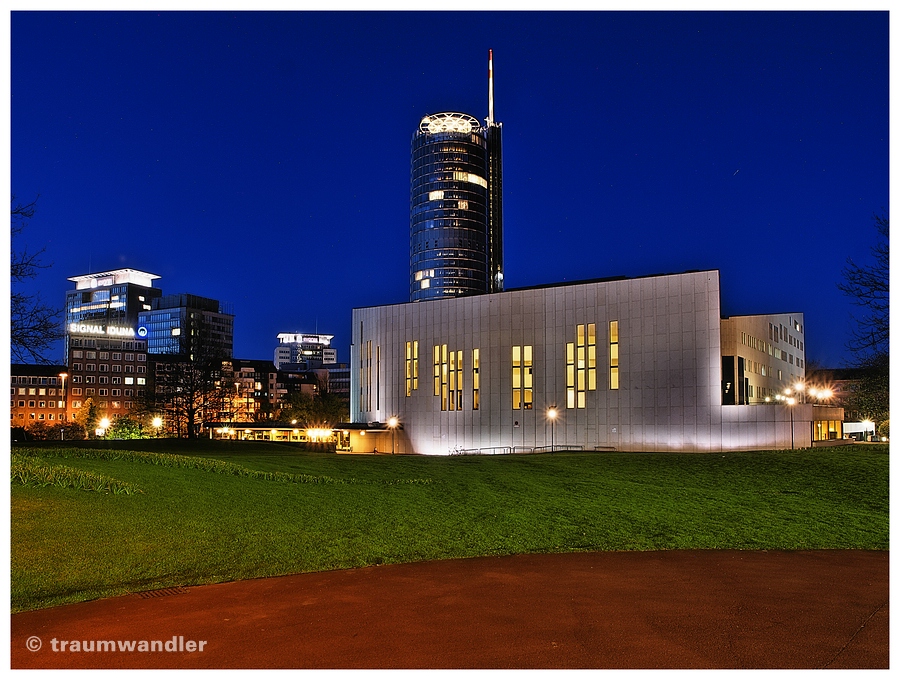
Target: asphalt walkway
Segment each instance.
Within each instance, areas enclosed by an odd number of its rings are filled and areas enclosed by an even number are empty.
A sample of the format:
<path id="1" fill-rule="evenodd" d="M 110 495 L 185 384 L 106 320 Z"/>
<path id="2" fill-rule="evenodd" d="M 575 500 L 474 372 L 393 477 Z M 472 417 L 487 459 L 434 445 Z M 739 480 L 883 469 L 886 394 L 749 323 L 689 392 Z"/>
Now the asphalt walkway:
<path id="1" fill-rule="evenodd" d="M 441 561 L 304 574 L 137 594 L 13 615 L 11 624 L 12 668 L 435 668 L 529 669 L 534 668 L 888 668 L 888 600 L 889 552 L 865 551 L 752 552 L 732 551 L 670 551 L 530 555 Z"/>

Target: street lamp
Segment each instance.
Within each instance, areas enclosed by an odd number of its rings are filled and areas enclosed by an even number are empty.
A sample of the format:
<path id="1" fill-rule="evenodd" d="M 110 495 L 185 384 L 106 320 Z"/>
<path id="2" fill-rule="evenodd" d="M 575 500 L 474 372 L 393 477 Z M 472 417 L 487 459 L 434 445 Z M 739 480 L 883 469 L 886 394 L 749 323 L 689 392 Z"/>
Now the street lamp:
<path id="1" fill-rule="evenodd" d="M 163 422 L 161 417 L 157 416 L 152 419 L 152 425 L 156 430 L 156 434 L 157 438 L 159 437 L 160 429 L 162 426 Z"/>
<path id="2" fill-rule="evenodd" d="M 397 417 L 391 417 L 388 422 L 388 425 L 391 430 L 392 438 L 392 456 L 395 452 L 395 439 L 394 434 L 398 425 L 399 425 L 399 421 Z"/>
<path id="3" fill-rule="evenodd" d="M 549 408 L 547 412 L 547 416 L 551 423 L 551 454 L 555 449 L 555 423 L 558 416 L 558 412 L 555 406 Z"/>
<path id="4" fill-rule="evenodd" d="M 62 398 L 63 406 L 66 418 L 68 421 L 68 407 L 66 394 L 65 387 L 65 382 L 68 375 L 65 371 L 58 374 L 61 381 L 60 395 Z"/>
<path id="5" fill-rule="evenodd" d="M 106 432 L 110 426 L 111 422 L 109 418 L 103 417 L 99 423 L 99 427 L 96 429 L 95 434 L 100 437 L 105 436 Z"/>

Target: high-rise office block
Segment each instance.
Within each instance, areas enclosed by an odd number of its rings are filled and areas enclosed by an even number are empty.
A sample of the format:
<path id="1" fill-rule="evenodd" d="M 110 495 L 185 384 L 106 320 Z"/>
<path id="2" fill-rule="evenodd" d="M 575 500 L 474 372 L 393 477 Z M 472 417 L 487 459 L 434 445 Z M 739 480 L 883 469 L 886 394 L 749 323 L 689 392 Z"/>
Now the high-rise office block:
<path id="1" fill-rule="evenodd" d="M 283 364 L 289 364 L 306 368 L 318 368 L 326 364 L 337 364 L 337 349 L 329 347 L 334 335 L 306 334 L 298 333 L 279 333 L 277 337 L 278 343 L 274 353 L 274 365 L 281 370 Z"/>
<path id="2" fill-rule="evenodd" d="M 489 115 L 484 126 L 474 117 L 465 113 L 447 112 L 424 116 L 412 140 L 410 231 L 410 300 L 415 301 L 502 291 L 502 227 L 501 124 L 493 120 L 493 84 L 491 55 L 489 70 Z"/>
<path id="3" fill-rule="evenodd" d="M 153 300 L 152 309 L 140 312 L 138 334 L 148 339 L 148 353 L 179 355 L 195 358 L 199 353 L 207 357 L 231 358 L 233 354 L 233 316 L 219 301 L 191 294 L 172 294 Z"/>
<path id="4" fill-rule="evenodd" d="M 162 294 L 160 289 L 152 287 L 155 280 L 160 276 L 132 269 L 119 269 L 71 277 L 67 279 L 75 283 L 75 289 L 66 293 L 66 363 L 69 364 L 70 346 L 86 346 L 81 341 L 84 337 L 132 341 L 141 337 L 136 334 L 139 312 L 150 309 L 153 300 Z"/>
<path id="5" fill-rule="evenodd" d="M 76 287 L 66 294 L 66 330 L 65 353 L 68 370 L 66 411 L 70 420 L 90 400 L 97 408 L 99 417 L 112 419 L 130 413 L 135 403 L 144 397 L 148 386 L 147 340 L 139 327 L 139 314 L 148 309 L 161 294 L 161 290 L 153 287 L 153 281 L 161 277 L 145 272 L 126 268 L 69 277 Z"/>

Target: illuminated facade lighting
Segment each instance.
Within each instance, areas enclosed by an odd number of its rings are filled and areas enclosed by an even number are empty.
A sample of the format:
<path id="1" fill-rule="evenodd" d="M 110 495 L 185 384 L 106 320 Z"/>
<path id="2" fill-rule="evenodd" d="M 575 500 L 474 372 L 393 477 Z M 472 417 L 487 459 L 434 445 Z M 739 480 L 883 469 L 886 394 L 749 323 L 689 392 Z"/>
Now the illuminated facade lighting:
<path id="1" fill-rule="evenodd" d="M 161 290 L 152 287 L 158 275 L 131 269 L 119 269 L 69 277 L 76 287 L 66 293 L 65 320 L 66 339 L 65 348 L 65 363 L 69 363 L 72 338 L 84 336 L 99 337 L 103 336 L 130 339 L 143 339 L 137 332 L 139 326 L 138 319 L 139 313 L 149 306 L 150 302 L 162 295 Z"/>
<path id="2" fill-rule="evenodd" d="M 354 309 L 351 327 L 351 422 L 361 426 L 386 423 L 396 415 L 402 423 L 402 451 L 444 456 L 460 450 L 489 454 L 544 450 L 695 451 L 752 450 L 810 446 L 821 438 L 839 437 L 843 410 L 826 404 L 799 403 L 793 387 L 802 375 L 788 375 L 789 361 L 772 366 L 783 366 L 784 376 L 758 403 L 724 404 L 723 385 L 729 378 L 722 372 L 727 321 L 720 318 L 719 273 L 713 270 L 627 279 L 620 278 L 510 290 L 498 294 L 443 300 L 438 307 L 428 304 L 402 304 Z M 350 434 L 354 452 L 382 451 L 391 444 L 387 427 L 383 435 L 371 428 L 365 443 L 357 432 Z M 412 384 L 416 343 L 432 368 L 418 390 Z M 794 314 L 794 339 L 780 340 L 780 345 L 798 346 L 800 315 Z M 753 320 L 761 330 L 780 318 L 779 314 Z"/>

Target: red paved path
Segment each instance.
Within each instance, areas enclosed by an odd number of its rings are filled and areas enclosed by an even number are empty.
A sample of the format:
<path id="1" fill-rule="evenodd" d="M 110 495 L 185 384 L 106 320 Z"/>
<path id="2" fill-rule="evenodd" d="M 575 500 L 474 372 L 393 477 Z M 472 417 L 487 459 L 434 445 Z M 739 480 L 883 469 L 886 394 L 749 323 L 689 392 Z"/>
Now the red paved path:
<path id="1" fill-rule="evenodd" d="M 146 599 L 133 595 L 12 615 L 12 668 L 761 668 L 888 668 L 888 553 L 867 551 L 756 552 L 726 551 L 669 551 L 510 556 L 384 566 L 192 587 L 184 593 Z M 175 636 L 206 643 L 203 652 L 52 652 L 52 640 L 170 640 Z M 33 653 L 25 648 L 29 636 L 40 636 L 43 648 Z"/>

